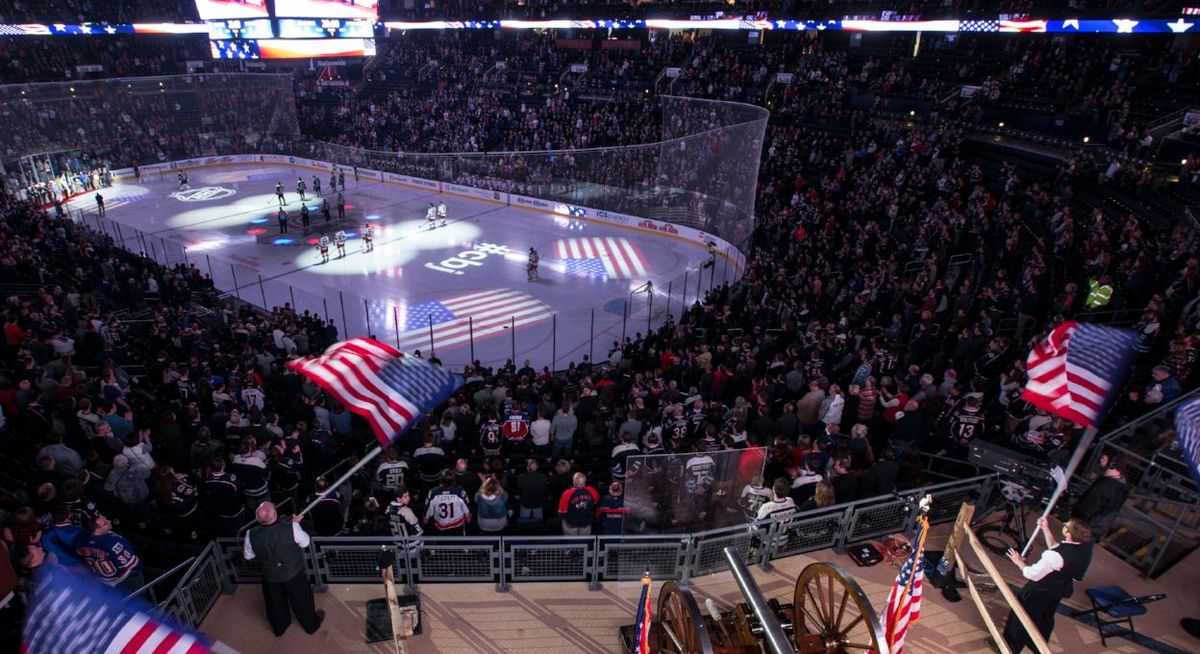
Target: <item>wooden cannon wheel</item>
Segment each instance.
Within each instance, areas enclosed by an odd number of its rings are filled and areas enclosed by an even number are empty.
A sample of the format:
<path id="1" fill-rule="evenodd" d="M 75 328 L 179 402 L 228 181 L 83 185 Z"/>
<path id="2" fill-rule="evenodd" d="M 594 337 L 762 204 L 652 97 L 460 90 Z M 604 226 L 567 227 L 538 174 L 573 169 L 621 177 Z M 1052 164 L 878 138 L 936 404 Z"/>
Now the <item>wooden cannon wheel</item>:
<path id="1" fill-rule="evenodd" d="M 671 581 L 664 584 L 659 594 L 658 603 L 658 613 L 654 622 L 657 632 L 657 652 L 677 654 L 714 654 L 713 645 L 700 609 L 688 586 Z"/>
<path id="2" fill-rule="evenodd" d="M 886 640 L 875 610 L 859 585 L 848 572 L 836 564 L 817 562 L 806 566 L 797 580 L 794 593 L 794 640 L 799 654 L 839 654 L 866 653 L 888 654 Z"/>

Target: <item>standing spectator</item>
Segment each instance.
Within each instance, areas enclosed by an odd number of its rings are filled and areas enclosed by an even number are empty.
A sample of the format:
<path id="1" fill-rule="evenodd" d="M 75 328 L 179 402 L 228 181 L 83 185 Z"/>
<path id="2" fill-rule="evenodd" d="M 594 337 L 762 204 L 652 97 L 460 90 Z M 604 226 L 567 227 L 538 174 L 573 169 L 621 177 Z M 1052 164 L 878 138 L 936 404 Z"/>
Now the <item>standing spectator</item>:
<path id="1" fill-rule="evenodd" d="M 232 470 L 240 481 L 241 490 L 245 498 L 246 506 L 251 510 L 256 510 L 259 505 L 269 497 L 269 491 L 270 471 L 267 466 L 265 453 L 257 449 L 254 437 L 247 437 L 241 444 L 241 450 L 234 458 L 232 462 Z"/>
<path id="2" fill-rule="evenodd" d="M 225 471 L 225 459 L 217 457 L 211 461 L 207 478 L 203 482 L 201 490 L 202 502 L 213 530 L 219 536 L 229 536 L 236 535 L 245 514 L 245 502 L 241 489 L 241 485 L 236 475 Z"/>
<path id="3" fill-rule="evenodd" d="M 598 534 L 603 535 L 619 535 L 623 533 L 625 517 L 629 510 L 624 507 L 623 488 L 619 482 L 614 481 L 610 486 L 606 495 L 601 500 L 597 509 Z"/>
<path id="4" fill-rule="evenodd" d="M 537 415 L 537 419 L 532 422 L 529 427 L 530 440 L 532 448 L 532 455 L 543 458 L 550 454 L 550 445 L 552 428 L 552 424 L 545 414 L 539 411 Z"/>
<path id="5" fill-rule="evenodd" d="M 83 468 L 83 461 L 78 452 L 63 443 L 62 434 L 52 431 L 46 434 L 45 440 L 46 444 L 37 454 L 37 460 L 46 457 L 51 457 L 55 463 L 54 467 L 55 471 L 69 477 L 76 477 Z"/>
<path id="6" fill-rule="evenodd" d="M 147 482 L 151 474 L 151 468 L 146 466 L 142 460 L 130 458 L 118 453 L 113 460 L 113 467 L 104 484 L 104 488 L 120 503 L 121 509 L 126 515 L 143 517 L 148 511 L 147 501 L 149 494 Z"/>
<path id="7" fill-rule="evenodd" d="M 141 560 L 134 552 L 130 544 L 126 539 L 112 531 L 112 524 L 106 516 L 98 515 L 84 523 L 85 533 L 79 542 L 77 553 L 87 566 L 105 585 L 118 587 L 128 594 L 141 588 L 145 583 Z"/>
<path id="8" fill-rule="evenodd" d="M 818 418 L 820 422 L 827 426 L 832 425 L 840 425 L 842 421 L 843 411 L 845 404 L 845 399 L 838 384 L 831 384 L 829 388 L 829 394 L 822 402 L 820 408 Z"/>
<path id="9" fill-rule="evenodd" d="M 551 434 L 553 438 L 553 444 L 551 456 L 555 458 L 572 455 L 575 435 L 578 428 L 578 419 L 569 404 L 564 403 L 554 417 L 551 423 Z"/>
<path id="10" fill-rule="evenodd" d="M 79 525 L 72 523 L 70 509 L 65 504 L 61 504 L 52 511 L 52 524 L 43 534 L 40 542 L 47 554 L 52 556 L 55 562 L 62 566 L 74 569 L 81 569 L 85 567 L 83 561 L 79 558 L 78 549 L 86 534 L 83 528 Z"/>
<path id="11" fill-rule="evenodd" d="M 471 515 L 470 509 L 465 500 L 460 496 L 461 490 L 455 485 L 453 473 L 448 470 L 443 472 L 438 487 L 431 493 L 428 501 L 424 520 L 427 525 L 432 521 L 433 531 L 436 535 L 451 536 L 460 536 L 465 534 L 465 526 L 469 522 Z"/>
<path id="12" fill-rule="evenodd" d="M 401 483 L 395 488 L 396 494 L 395 499 L 389 504 L 385 512 L 388 522 L 391 534 L 395 537 L 403 539 L 415 539 L 420 537 L 423 533 L 420 522 L 415 514 L 409 506 L 411 500 L 409 490 Z"/>
<path id="13" fill-rule="evenodd" d="M 544 521 L 544 509 L 549 497 L 549 480 L 545 474 L 539 470 L 539 461 L 533 457 L 526 460 L 526 472 L 517 477 L 518 507 L 518 525 L 522 527 L 533 527 L 540 528 Z"/>
<path id="14" fill-rule="evenodd" d="M 330 489 L 329 482 L 325 477 L 321 477 L 316 480 L 314 487 L 315 494 L 308 498 L 305 505 L 313 505 L 308 513 L 312 521 L 312 527 L 315 535 L 321 537 L 330 537 L 340 535 L 345 527 L 345 509 L 343 496 L 335 489 Z"/>
<path id="15" fill-rule="evenodd" d="M 559 499 L 558 512 L 562 522 L 562 530 L 564 535 L 591 535 L 596 506 L 599 501 L 599 493 L 592 487 L 587 485 L 586 475 L 577 471 L 572 477 L 572 487 L 564 491 Z"/>
<path id="16" fill-rule="evenodd" d="M 1088 488 L 1072 507 L 1071 517 L 1080 519 L 1088 525 L 1092 538 L 1085 543 L 1089 564 L 1094 545 L 1102 540 L 1112 529 L 1121 508 L 1129 497 L 1130 491 L 1129 485 L 1123 475 L 1123 464 L 1110 454 L 1102 454 L 1100 461 L 1101 475 Z"/>
<path id="17" fill-rule="evenodd" d="M 475 506 L 479 531 L 486 535 L 502 533 L 507 526 L 508 522 L 507 494 L 501 486 L 495 477 L 489 476 L 483 483 L 481 488 L 475 495 Z"/>
<path id="18" fill-rule="evenodd" d="M 325 617 L 324 610 L 316 610 L 305 567 L 304 549 L 309 546 L 310 539 L 299 524 L 300 516 L 294 516 L 291 521 L 279 522 L 275 504 L 266 501 L 256 509 L 257 526 L 247 533 L 244 540 L 243 555 L 246 560 L 259 560 L 262 573 L 262 582 L 268 620 L 276 637 L 282 636 L 290 625 L 292 613 L 307 634 L 313 634 L 319 629 Z"/>

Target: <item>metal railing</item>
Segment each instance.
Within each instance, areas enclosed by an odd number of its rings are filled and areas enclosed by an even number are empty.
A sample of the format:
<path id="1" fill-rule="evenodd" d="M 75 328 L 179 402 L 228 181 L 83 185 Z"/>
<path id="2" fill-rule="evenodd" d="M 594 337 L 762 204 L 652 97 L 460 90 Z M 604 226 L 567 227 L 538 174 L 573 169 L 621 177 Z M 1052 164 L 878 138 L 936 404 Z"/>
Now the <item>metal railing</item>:
<path id="1" fill-rule="evenodd" d="M 1093 448 L 1086 463 L 1078 469 L 1073 481 L 1078 488 L 1085 488 L 1092 477 L 1099 474 L 1100 456 L 1105 454 L 1119 458 L 1123 464 L 1122 471 L 1131 492 L 1130 498 L 1122 507 L 1116 525 L 1126 531 L 1126 536 L 1106 539 L 1104 547 L 1149 578 L 1162 572 L 1167 551 L 1185 549 L 1200 539 L 1200 494 L 1178 449 L 1175 439 L 1163 436 L 1174 427 L 1174 412 L 1183 404 L 1200 396 L 1200 389 L 1194 389 L 1175 400 L 1129 422 L 1102 437 L 1098 447 Z"/>
<path id="2" fill-rule="evenodd" d="M 591 590 L 598 590 L 604 582 L 636 580 L 648 569 L 655 579 L 686 581 L 698 576 L 726 570 L 730 566 L 723 553 L 729 546 L 745 561 L 769 569 L 772 561 L 825 548 L 841 553 L 851 544 L 890 533 L 911 531 L 916 516 L 912 508 L 920 497 L 933 495 L 932 523 L 953 521 L 961 503 L 969 499 L 984 505 L 993 489 L 996 476 L 991 474 L 928 486 L 811 511 L 785 518 L 694 533 L 661 535 L 434 537 L 406 540 L 389 537 L 313 537 L 305 555 L 309 577 L 317 591 L 333 584 L 378 582 L 380 555 L 389 554 L 395 559 L 395 579 L 413 591 L 421 583 L 491 583 L 502 593 L 514 582 L 559 581 L 586 583 Z M 175 590 L 160 606 L 160 610 L 189 625 L 198 626 L 221 594 L 232 591 L 236 584 L 260 582 L 258 562 L 243 560 L 241 539 L 218 539 L 205 549 L 186 572 Z"/>

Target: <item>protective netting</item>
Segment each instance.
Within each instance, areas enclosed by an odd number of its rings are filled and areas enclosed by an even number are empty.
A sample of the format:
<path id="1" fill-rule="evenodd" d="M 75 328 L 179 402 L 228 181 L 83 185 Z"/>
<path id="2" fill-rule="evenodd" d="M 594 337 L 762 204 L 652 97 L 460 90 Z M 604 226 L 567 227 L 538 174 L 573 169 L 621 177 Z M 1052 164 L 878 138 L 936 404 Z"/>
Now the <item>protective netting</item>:
<path id="1" fill-rule="evenodd" d="M 195 157 L 271 150 L 273 139 L 294 138 L 299 134 L 291 74 L 200 74 L 0 86 L 0 160 L 11 162 L 33 155 L 62 152 L 83 152 L 109 162 L 112 168 Z"/>
<path id="2" fill-rule="evenodd" d="M 563 204 L 686 225 L 717 236 L 743 251 L 753 228 L 755 189 L 768 112 L 760 107 L 738 103 L 669 96 L 662 97 L 663 141 L 623 147 L 554 151 L 486 153 L 417 154 L 370 151 L 323 143 L 310 143 L 298 154 L 332 162 L 478 188 L 535 197 Z"/>

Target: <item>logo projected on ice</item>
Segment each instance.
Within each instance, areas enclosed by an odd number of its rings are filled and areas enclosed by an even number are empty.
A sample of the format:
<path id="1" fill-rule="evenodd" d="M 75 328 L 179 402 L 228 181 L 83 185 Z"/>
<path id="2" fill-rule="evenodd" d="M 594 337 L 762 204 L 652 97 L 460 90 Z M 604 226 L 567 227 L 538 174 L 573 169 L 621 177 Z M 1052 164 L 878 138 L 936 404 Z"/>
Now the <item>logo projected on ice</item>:
<path id="1" fill-rule="evenodd" d="M 507 246 L 488 243 L 479 243 L 474 245 L 472 250 L 460 252 L 457 257 L 452 257 L 442 260 L 439 264 L 425 263 L 424 267 L 446 273 L 457 275 L 463 275 L 462 269 L 471 266 L 481 266 L 483 260 L 489 255 L 506 255 L 509 251 Z"/>
<path id="2" fill-rule="evenodd" d="M 217 186 L 208 186 L 204 187 L 171 193 L 170 197 L 186 202 L 200 202 L 226 198 L 236 194 L 235 190 Z"/>

